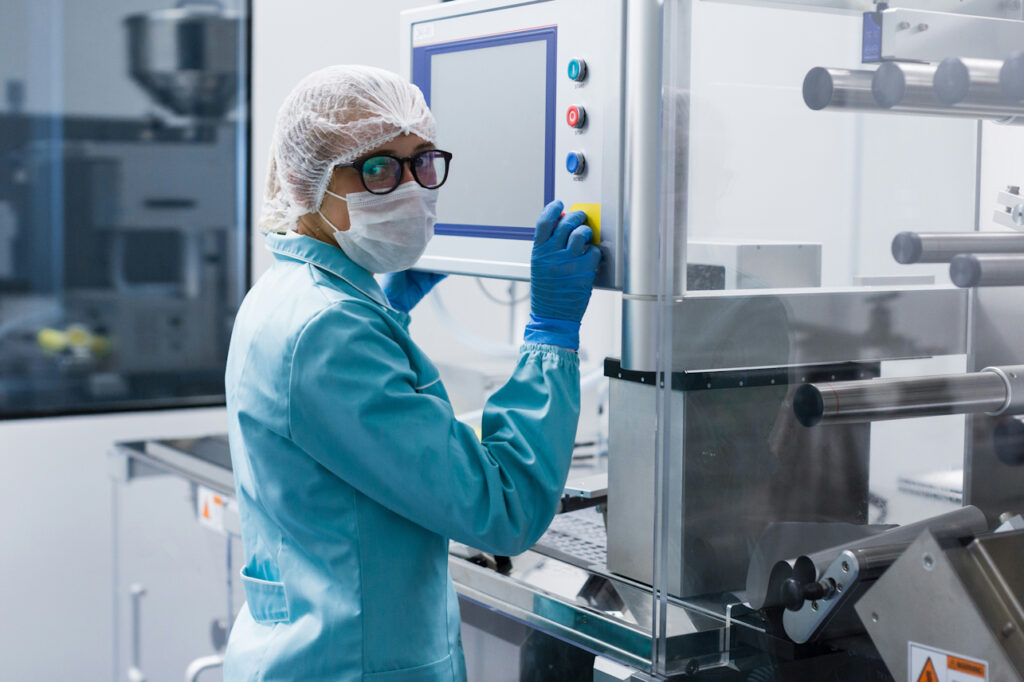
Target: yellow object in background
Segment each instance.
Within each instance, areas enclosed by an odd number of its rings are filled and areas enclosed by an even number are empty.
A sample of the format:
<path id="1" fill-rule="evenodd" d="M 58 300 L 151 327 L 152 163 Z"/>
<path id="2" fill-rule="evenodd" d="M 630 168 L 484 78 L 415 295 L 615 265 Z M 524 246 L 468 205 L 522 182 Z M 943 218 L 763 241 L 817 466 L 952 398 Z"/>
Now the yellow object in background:
<path id="1" fill-rule="evenodd" d="M 40 329 L 37 333 L 37 341 L 40 347 L 47 353 L 57 353 L 72 349 L 87 349 L 97 356 L 103 356 L 109 353 L 111 347 L 110 340 L 103 336 L 93 334 L 87 329 L 79 325 L 72 325 L 64 330 L 46 328 Z"/>
<path id="2" fill-rule="evenodd" d="M 49 328 L 43 328 L 37 332 L 37 341 L 39 345 L 44 351 L 53 353 L 63 351 L 68 345 L 66 332 Z"/>
<path id="3" fill-rule="evenodd" d="M 600 245 L 601 231 L 601 205 L 598 203 L 577 203 L 569 206 L 569 211 L 581 210 L 587 215 L 587 224 L 592 228 L 593 236 L 592 243 L 596 245 Z"/>

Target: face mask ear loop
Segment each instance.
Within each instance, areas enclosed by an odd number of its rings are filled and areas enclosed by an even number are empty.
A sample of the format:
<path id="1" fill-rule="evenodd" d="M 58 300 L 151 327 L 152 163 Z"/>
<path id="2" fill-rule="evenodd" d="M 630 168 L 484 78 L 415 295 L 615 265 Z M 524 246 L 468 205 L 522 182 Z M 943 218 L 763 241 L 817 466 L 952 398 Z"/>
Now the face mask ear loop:
<path id="1" fill-rule="evenodd" d="M 341 231 L 332 224 L 324 215 L 320 209 L 318 209 L 317 213 L 326 224 L 335 232 Z M 325 189 L 325 193 L 331 196 L 346 202 L 347 204 L 347 198 L 343 196 L 330 191 L 329 189 Z"/>
<path id="2" fill-rule="evenodd" d="M 324 215 L 319 209 L 317 213 L 322 220 L 335 232 L 339 232 L 338 228 L 335 227 Z"/>

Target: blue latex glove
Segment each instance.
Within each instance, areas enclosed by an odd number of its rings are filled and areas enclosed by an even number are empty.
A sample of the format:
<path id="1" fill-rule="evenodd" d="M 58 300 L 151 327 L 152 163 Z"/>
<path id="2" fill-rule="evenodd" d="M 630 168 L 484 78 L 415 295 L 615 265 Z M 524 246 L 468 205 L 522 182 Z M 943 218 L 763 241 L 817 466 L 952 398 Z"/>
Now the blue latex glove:
<path id="1" fill-rule="evenodd" d="M 531 261 L 531 312 L 524 336 L 525 342 L 547 344 L 575 350 L 579 348 L 579 328 L 590 299 L 597 268 L 602 258 L 598 248 L 590 244 L 593 234 L 591 228 L 583 224 L 587 216 L 581 211 L 574 211 L 562 216 L 563 203 L 555 200 L 544 208 L 537 223 Z"/>
<path id="2" fill-rule="evenodd" d="M 446 277 L 446 275 L 418 270 L 405 270 L 400 272 L 384 274 L 382 278 L 381 285 L 384 293 L 390 305 L 394 308 L 408 314 L 434 286 Z"/>

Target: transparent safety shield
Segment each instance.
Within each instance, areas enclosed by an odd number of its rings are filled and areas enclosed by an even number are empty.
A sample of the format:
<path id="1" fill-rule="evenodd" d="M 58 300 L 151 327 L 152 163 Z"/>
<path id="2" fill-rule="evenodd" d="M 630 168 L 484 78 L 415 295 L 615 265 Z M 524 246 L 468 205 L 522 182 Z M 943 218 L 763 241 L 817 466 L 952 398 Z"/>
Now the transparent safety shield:
<path id="1" fill-rule="evenodd" d="M 840 666 L 853 680 L 888 674 L 882 662 L 837 646 L 831 603 L 808 592 L 785 599 L 779 572 L 799 557 L 810 558 L 814 581 L 828 575 L 836 546 L 862 542 L 899 524 L 913 541 L 924 524 L 962 524 L 975 531 L 989 530 L 1024 505 L 1024 475 L 1014 394 L 1023 308 L 1015 285 L 1024 284 L 1018 219 L 1024 131 L 1012 118 L 1019 104 L 978 103 L 976 84 L 951 105 L 934 72 L 953 59 L 985 56 L 968 26 L 955 39 L 918 22 L 918 43 L 885 33 L 880 39 L 885 60 L 871 54 L 883 20 L 872 2 L 721 2 L 713 0 L 666 0 L 662 6 L 658 228 L 653 291 L 625 290 L 623 354 L 658 383 L 612 382 L 608 569 L 652 585 L 652 668 L 658 675 L 735 668 L 755 679 L 824 679 L 823 666 Z M 654 470 L 616 461 L 616 408 L 634 411 L 635 434 L 656 428 Z M 611 487 L 636 487 L 635 505 L 653 521 L 653 548 L 639 532 L 641 512 L 617 512 Z M 937 3 L 951 27 L 975 18 L 956 3 Z M 832 654 L 801 662 L 794 646 L 825 642 Z M 984 65 L 962 59 L 974 84 Z M 701 637 L 716 622 L 719 638 Z M 638 228 L 634 225 L 629 246 L 636 252 Z"/>
<path id="2" fill-rule="evenodd" d="M 0 419 L 217 404 L 223 402 L 223 373 L 232 322 L 248 283 L 248 1 L 176 2 L 138 0 L 110 3 L 85 3 L 56 0 L 4 0 L 0 61 L 3 83 L 0 93 Z"/>

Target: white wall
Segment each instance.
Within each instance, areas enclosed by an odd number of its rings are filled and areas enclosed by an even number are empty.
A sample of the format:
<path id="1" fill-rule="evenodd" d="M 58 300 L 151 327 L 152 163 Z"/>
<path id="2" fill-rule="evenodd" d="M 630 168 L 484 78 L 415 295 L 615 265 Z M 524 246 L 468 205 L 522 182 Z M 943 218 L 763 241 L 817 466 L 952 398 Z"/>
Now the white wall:
<path id="1" fill-rule="evenodd" d="M 226 428 L 223 408 L 1 422 L 0 427 L 0 581 L 5 586 L 4 605 L 8 615 L 0 620 L 0 658 L 3 662 L 2 679 L 43 681 L 111 679 L 112 634 L 111 487 L 107 454 L 112 442 L 155 437 L 173 437 L 221 432 Z M 167 580 L 173 580 L 177 567 L 168 566 Z"/>

